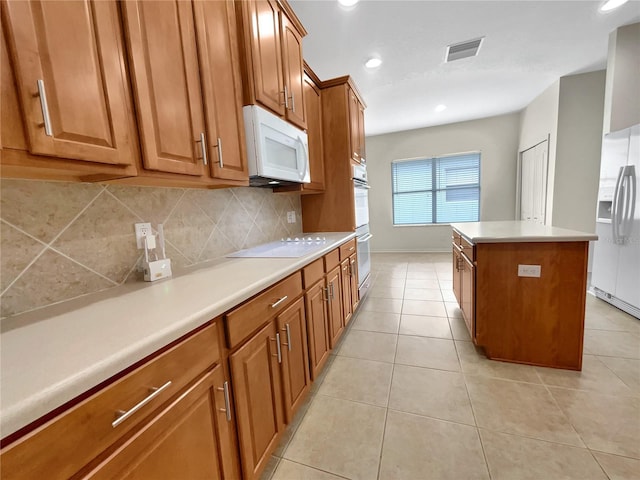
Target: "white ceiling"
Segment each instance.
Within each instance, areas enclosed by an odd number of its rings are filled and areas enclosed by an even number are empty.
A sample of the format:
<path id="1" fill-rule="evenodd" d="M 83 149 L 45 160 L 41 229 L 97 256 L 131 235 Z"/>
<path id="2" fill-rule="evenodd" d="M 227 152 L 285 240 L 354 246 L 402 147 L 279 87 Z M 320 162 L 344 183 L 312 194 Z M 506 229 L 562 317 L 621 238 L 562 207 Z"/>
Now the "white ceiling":
<path id="1" fill-rule="evenodd" d="M 303 56 L 322 80 L 348 74 L 353 77 L 367 104 L 365 119 L 366 134 L 371 135 L 475 119 L 517 111 L 523 108 L 561 76 L 605 69 L 609 33 L 619 26 L 640 21 L 640 0 L 632 1 L 606 14 L 598 11 L 602 1 L 450 1 L 363 0 L 350 10 L 346 10 L 334 0 L 290 0 L 289 2 L 309 33 L 303 44 Z M 444 64 L 446 45 L 485 36 L 479 56 Z M 379 55 L 385 63 L 374 71 L 367 71 L 362 64 L 372 55 Z M 433 111 L 439 103 L 449 107 L 439 114 Z"/>

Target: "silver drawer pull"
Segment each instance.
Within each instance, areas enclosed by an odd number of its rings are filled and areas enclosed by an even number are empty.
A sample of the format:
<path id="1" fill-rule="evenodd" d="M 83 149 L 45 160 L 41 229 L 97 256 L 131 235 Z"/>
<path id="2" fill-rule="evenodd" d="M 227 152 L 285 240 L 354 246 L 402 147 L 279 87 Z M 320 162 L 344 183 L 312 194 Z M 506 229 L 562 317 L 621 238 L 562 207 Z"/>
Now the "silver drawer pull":
<path id="1" fill-rule="evenodd" d="M 169 381 L 160 387 L 153 387 L 150 389 L 151 393 L 145 398 L 143 400 L 127 411 L 120 410 L 116 411 L 116 420 L 112 423 L 112 427 L 115 428 L 139 410 L 150 402 L 159 395 L 171 385 L 173 381 Z"/>
<path id="2" fill-rule="evenodd" d="M 352 251 L 356 248 L 353 246 L 349 248 L 349 251 Z"/>
<path id="3" fill-rule="evenodd" d="M 45 87 L 43 80 L 39 79 L 38 78 L 37 83 L 38 93 L 40 101 L 41 108 L 43 116 L 44 129 L 47 136 L 53 136 L 50 117 L 46 95 Z"/>
<path id="4" fill-rule="evenodd" d="M 281 298 L 272 304 L 271 303 L 271 308 L 275 308 L 287 299 L 288 297 L 286 294 L 285 296 Z"/>
<path id="5" fill-rule="evenodd" d="M 324 297 L 323 300 L 327 302 L 331 301 L 330 300 L 329 288 L 328 287 L 324 287 L 326 288 L 323 288 Z"/>
<path id="6" fill-rule="evenodd" d="M 329 298 L 331 302 L 334 298 L 334 286 L 332 281 L 329 285 Z"/>
<path id="7" fill-rule="evenodd" d="M 226 417 L 227 421 L 231 421 L 231 412 L 230 407 L 229 390 L 228 383 L 226 380 L 223 385 L 223 387 L 217 387 L 218 392 L 219 391 L 223 391 L 224 395 L 225 408 L 218 409 L 222 412 L 226 413 Z"/>
<path id="8" fill-rule="evenodd" d="M 220 168 L 224 168 L 223 158 L 222 147 L 221 139 L 219 136 L 217 139 L 218 143 L 217 144 L 218 157 L 218 161 L 220 166 Z"/>

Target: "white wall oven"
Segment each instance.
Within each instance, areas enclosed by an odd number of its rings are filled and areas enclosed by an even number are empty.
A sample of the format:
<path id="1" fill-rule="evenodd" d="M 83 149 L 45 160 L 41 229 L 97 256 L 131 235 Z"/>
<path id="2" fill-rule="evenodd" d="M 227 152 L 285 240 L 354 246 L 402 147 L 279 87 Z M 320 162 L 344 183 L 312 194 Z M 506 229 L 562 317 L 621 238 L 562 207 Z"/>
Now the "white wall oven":
<path id="1" fill-rule="evenodd" d="M 354 165 L 352 169 L 354 188 L 355 216 L 357 244 L 357 253 L 360 297 L 363 298 L 369 285 L 369 278 L 371 267 L 370 240 L 372 236 L 369 229 L 368 193 L 370 188 L 367 181 L 366 166 Z"/>

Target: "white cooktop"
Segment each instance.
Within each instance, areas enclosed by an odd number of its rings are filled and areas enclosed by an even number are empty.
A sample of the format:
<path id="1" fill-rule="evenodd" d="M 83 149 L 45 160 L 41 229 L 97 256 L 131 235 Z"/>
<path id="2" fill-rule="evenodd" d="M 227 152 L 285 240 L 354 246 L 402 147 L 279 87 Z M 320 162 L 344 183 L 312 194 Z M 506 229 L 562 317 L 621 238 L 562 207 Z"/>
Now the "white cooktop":
<path id="1" fill-rule="evenodd" d="M 292 237 L 284 238 L 279 241 L 264 244 L 248 249 L 238 251 L 227 255 L 227 257 L 256 258 L 298 258 L 312 253 L 323 248 L 326 244 L 326 238 L 323 236 L 303 236 L 299 237 Z"/>

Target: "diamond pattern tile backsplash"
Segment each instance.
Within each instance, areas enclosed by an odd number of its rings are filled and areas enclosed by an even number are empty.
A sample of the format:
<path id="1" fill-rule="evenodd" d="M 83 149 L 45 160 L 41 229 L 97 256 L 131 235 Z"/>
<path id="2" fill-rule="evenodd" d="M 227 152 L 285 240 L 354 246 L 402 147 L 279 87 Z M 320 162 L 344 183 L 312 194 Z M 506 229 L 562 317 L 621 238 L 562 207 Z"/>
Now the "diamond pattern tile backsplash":
<path id="1" fill-rule="evenodd" d="M 167 250 L 175 272 L 196 264 L 221 257 L 231 252 L 302 232 L 301 202 L 299 194 L 273 194 L 270 189 L 242 188 L 211 190 L 122 186 L 5 179 L 0 181 L 1 208 L 0 213 L 0 316 L 6 317 L 86 294 L 114 287 L 130 281 L 140 281 L 136 266 L 142 256 L 135 246 L 134 222 L 150 222 L 155 230 L 160 222 L 164 224 Z M 287 211 L 296 211 L 296 223 L 287 223 Z"/>

